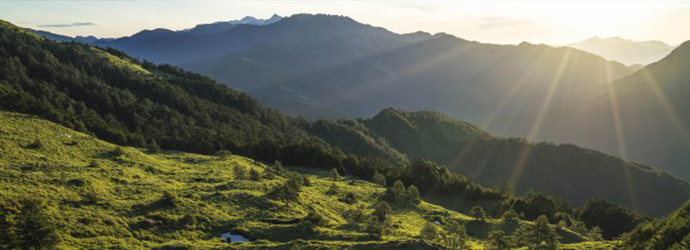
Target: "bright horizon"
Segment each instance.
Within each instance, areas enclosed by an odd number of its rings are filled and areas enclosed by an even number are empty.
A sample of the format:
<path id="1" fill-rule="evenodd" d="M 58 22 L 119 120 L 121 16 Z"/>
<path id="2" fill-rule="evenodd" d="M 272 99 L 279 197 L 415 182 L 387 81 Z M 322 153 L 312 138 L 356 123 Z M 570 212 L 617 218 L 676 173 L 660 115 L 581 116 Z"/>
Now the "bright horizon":
<path id="1" fill-rule="evenodd" d="M 366 24 L 382 27 L 397 33 L 408 33 L 418 31 L 433 33 L 443 32 L 466 39 L 489 43 L 516 44 L 525 41 L 533 43 L 564 44 L 580 41 L 592 37 L 621 37 L 638 41 L 659 40 L 674 46 L 690 39 L 690 24 L 690 2 L 675 1 L 510 1 L 274 1 L 16 1 L 0 1 L 0 18 L 11 22 L 19 26 L 72 36 L 122 37 L 131 35 L 145 29 L 164 28 L 174 30 L 187 29 L 199 24 L 240 19 L 247 16 L 265 19 L 274 14 L 288 16 L 299 13 L 344 15 Z"/>

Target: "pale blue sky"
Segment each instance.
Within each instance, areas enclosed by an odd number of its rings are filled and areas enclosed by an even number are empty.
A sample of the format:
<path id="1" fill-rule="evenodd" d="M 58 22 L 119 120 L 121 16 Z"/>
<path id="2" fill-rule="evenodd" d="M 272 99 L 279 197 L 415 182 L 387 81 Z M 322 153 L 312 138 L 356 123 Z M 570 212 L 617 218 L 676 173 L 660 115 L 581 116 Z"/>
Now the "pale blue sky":
<path id="1" fill-rule="evenodd" d="M 539 43 L 562 44 L 581 40 L 594 36 L 620 36 L 637 40 L 659 40 L 675 45 L 690 39 L 690 1 L 547 1 L 448 1 L 429 0 L 425 1 L 360 1 L 356 0 L 336 1 L 319 0 L 303 1 L 292 0 L 216 1 L 83 1 L 0 1 L 0 18 L 24 27 L 47 30 L 56 33 L 70 35 L 95 35 L 101 37 L 116 37 L 130 35 L 143 29 L 166 28 L 175 30 L 189 28 L 200 23 L 239 19 L 245 16 L 267 18 L 275 13 L 286 16 L 297 13 L 321 13 L 347 15 L 361 22 L 383 27 L 396 32 L 412 32 L 421 30 L 433 33 L 444 32 L 468 39 L 496 43 L 517 43 L 524 41 Z"/>

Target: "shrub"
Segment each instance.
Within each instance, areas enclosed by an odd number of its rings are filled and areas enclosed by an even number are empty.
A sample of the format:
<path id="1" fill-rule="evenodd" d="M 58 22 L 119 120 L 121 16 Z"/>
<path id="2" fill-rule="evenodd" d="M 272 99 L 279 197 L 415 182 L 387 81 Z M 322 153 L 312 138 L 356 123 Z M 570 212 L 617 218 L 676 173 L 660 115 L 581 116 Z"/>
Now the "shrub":
<path id="1" fill-rule="evenodd" d="M 480 206 L 474 206 L 470 211 L 470 215 L 476 219 L 481 221 L 485 221 L 486 217 L 487 217 L 486 213 L 482 207 Z"/>
<path id="2" fill-rule="evenodd" d="M 329 177 L 333 180 L 339 180 L 341 177 L 338 171 L 336 170 L 338 169 L 332 168 L 329 173 Z"/>
<path id="3" fill-rule="evenodd" d="M 377 171 L 376 171 L 372 178 L 372 180 L 374 183 L 384 187 L 386 186 L 386 180 L 385 176 Z"/>
<path id="4" fill-rule="evenodd" d="M 410 202 L 414 204 L 419 204 L 421 201 L 421 197 L 419 189 L 415 186 L 414 185 L 410 185 L 407 189 L 407 197 Z"/>
<path id="5" fill-rule="evenodd" d="M 498 230 L 496 231 L 492 231 L 488 234 L 488 238 L 489 250 L 505 250 L 510 249 L 510 241 L 503 231 Z"/>
<path id="6" fill-rule="evenodd" d="M 220 150 L 216 152 L 216 156 L 222 159 L 226 159 L 233 156 L 232 152 L 231 152 L 227 150 Z"/>
<path id="7" fill-rule="evenodd" d="M 261 175 L 256 169 L 252 168 L 249 172 L 249 179 L 253 181 L 261 181 L 262 177 Z"/>
<path id="8" fill-rule="evenodd" d="M 468 238 L 467 234 L 466 229 L 463 225 L 458 222 L 454 220 L 450 220 L 446 223 L 445 228 L 445 233 L 442 234 L 442 240 L 445 245 L 453 249 L 469 249 L 468 242 Z"/>
<path id="9" fill-rule="evenodd" d="M 440 235 L 439 228 L 435 224 L 431 222 L 427 222 L 422 229 L 421 228 L 420 235 L 421 239 L 430 241 L 435 242 L 439 239 Z"/>
<path id="10" fill-rule="evenodd" d="M 390 201 L 394 202 L 398 202 L 402 200 L 406 197 L 406 190 L 403 183 L 399 180 L 397 180 L 394 184 L 393 186 L 389 187 L 384 195 L 384 198 Z"/>
<path id="11" fill-rule="evenodd" d="M 508 222 L 516 222 L 519 220 L 519 216 L 514 210 L 510 209 L 503 214 L 502 219 Z"/>
<path id="12" fill-rule="evenodd" d="M 233 168 L 233 173 L 235 177 L 235 179 L 240 180 L 244 180 L 248 179 L 246 169 L 242 166 L 238 165 L 234 165 Z"/>
<path id="13" fill-rule="evenodd" d="M 335 195 L 339 193 L 339 187 L 334 183 L 332 183 L 329 188 L 325 193 L 325 194 L 330 195 Z"/>
<path id="14" fill-rule="evenodd" d="M 43 147 L 43 144 L 41 140 L 39 139 L 35 139 L 34 141 L 26 146 L 26 148 L 31 149 L 39 149 Z"/>

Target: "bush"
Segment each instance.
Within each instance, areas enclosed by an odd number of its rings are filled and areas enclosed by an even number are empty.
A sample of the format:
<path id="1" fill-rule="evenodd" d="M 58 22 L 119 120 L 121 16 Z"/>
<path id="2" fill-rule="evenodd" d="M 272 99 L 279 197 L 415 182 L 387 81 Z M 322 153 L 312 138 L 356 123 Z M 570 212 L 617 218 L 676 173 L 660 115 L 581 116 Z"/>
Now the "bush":
<path id="1" fill-rule="evenodd" d="M 421 201 L 421 197 L 419 189 L 415 186 L 414 185 L 410 185 L 407 189 L 407 197 L 409 201 L 413 204 L 419 204 Z"/>
<path id="2" fill-rule="evenodd" d="M 373 213 L 374 216 L 380 221 L 386 221 L 388 220 L 388 216 L 392 213 L 392 209 L 388 203 L 384 201 L 378 203 Z"/>
<path id="3" fill-rule="evenodd" d="M 262 177 L 261 175 L 256 169 L 252 168 L 249 172 L 249 179 L 253 181 L 261 181 Z"/>
<path id="4" fill-rule="evenodd" d="M 34 141 L 26 146 L 27 149 L 39 149 L 43 147 L 43 144 L 41 140 L 39 139 L 35 139 Z"/>
<path id="5" fill-rule="evenodd" d="M 466 229 L 463 225 L 458 222 L 454 220 L 449 220 L 445 226 L 445 232 L 442 236 L 443 243 L 447 246 L 453 249 L 469 249 L 468 242 L 468 238 L 467 234 Z"/>
<path id="6" fill-rule="evenodd" d="M 508 222 L 516 222 L 519 220 L 519 216 L 514 210 L 510 209 L 503 214 L 502 219 Z"/>
<path id="7" fill-rule="evenodd" d="M 234 165 L 233 168 L 233 174 L 237 180 L 244 180 L 248 179 L 247 173 L 245 167 L 238 165 Z"/>
<path id="8" fill-rule="evenodd" d="M 386 180 L 385 176 L 377 171 L 376 171 L 372 178 L 372 180 L 374 183 L 384 187 L 386 186 Z"/>
<path id="9" fill-rule="evenodd" d="M 297 175 L 290 175 L 284 183 L 278 186 L 272 191 L 268 195 L 272 198 L 285 201 L 294 201 L 298 200 L 302 185 L 302 178 Z"/>
<path id="10" fill-rule="evenodd" d="M 422 229 L 421 228 L 420 235 L 421 239 L 430 241 L 435 242 L 439 239 L 440 235 L 438 226 L 431 222 L 427 222 Z"/>
<path id="11" fill-rule="evenodd" d="M 336 170 L 338 169 L 332 168 L 329 173 L 329 177 L 333 180 L 339 180 L 341 177 L 338 171 Z"/>
<path id="12" fill-rule="evenodd" d="M 335 195 L 339 193 L 340 191 L 338 186 L 334 183 L 332 183 L 329 187 L 329 188 L 325 193 L 325 194 L 330 195 Z"/>
<path id="13" fill-rule="evenodd" d="M 488 234 L 488 238 L 489 250 L 505 250 L 510 249 L 510 241 L 503 231 L 498 230 L 496 231 L 492 231 Z"/>
<path id="14" fill-rule="evenodd" d="M 357 197 L 354 193 L 350 192 L 347 192 L 345 196 L 339 200 L 347 204 L 353 204 L 357 202 Z"/>
<path id="15" fill-rule="evenodd" d="M 231 157 L 233 156 L 232 152 L 231 152 L 227 150 L 220 150 L 216 152 L 216 156 L 222 159 L 226 159 Z"/>
<path id="16" fill-rule="evenodd" d="M 487 216 L 486 212 L 484 210 L 481 206 L 474 206 L 470 211 L 470 215 L 476 219 L 481 221 L 485 221 Z"/>
<path id="17" fill-rule="evenodd" d="M 393 186 L 389 187 L 384 195 L 384 198 L 392 202 L 398 202 L 403 200 L 406 196 L 407 195 L 406 190 L 403 183 L 399 180 L 397 180 L 394 184 Z"/>

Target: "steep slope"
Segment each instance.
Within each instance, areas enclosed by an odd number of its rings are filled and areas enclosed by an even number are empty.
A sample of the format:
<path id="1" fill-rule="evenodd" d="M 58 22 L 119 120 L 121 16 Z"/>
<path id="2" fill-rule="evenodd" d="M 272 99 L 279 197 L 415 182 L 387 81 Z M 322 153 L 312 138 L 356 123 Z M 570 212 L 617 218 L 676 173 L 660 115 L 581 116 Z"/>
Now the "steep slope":
<path id="1" fill-rule="evenodd" d="M 467 226 L 471 249 L 485 249 L 487 230 L 498 230 L 510 234 L 519 225 L 532 223 L 527 221 L 510 222 L 494 219 L 482 222 L 465 215 L 423 202 L 418 204 L 394 203 L 388 219 L 395 224 L 382 240 L 373 239 L 361 230 L 367 223 L 352 217 L 358 212 L 369 214 L 383 196 L 384 188 L 368 182 L 347 178 L 335 181 L 322 172 L 310 172 L 299 176 L 311 184 L 301 187 L 294 201 L 277 199 L 272 193 L 295 174 L 281 171 L 248 158 L 237 156 L 208 156 L 170 151 L 154 153 L 135 148 L 123 148 L 35 117 L 16 113 L 0 112 L 0 211 L 0 223 L 13 224 L 24 204 L 30 201 L 37 202 L 43 212 L 49 216 L 60 239 L 58 248 L 111 249 L 285 249 L 298 247 L 319 248 L 376 249 L 446 249 L 443 245 L 421 240 L 419 236 L 422 226 L 433 221 L 457 221 Z M 605 250 L 615 246 L 608 242 L 584 243 L 582 237 L 566 229 L 557 229 L 566 249 L 587 249 L 580 246 L 595 245 Z M 252 242 L 227 244 L 221 241 L 220 236 L 227 232 L 247 238 Z M 254 171 L 259 177 L 250 179 L 240 173 Z M 353 201 L 344 200 L 350 193 L 356 197 Z M 0 233 L 6 233 L 7 224 L 3 224 Z M 7 238 L 1 238 L 0 247 L 6 242 Z"/>
<path id="2" fill-rule="evenodd" d="M 624 237 L 623 241 L 625 249 L 640 250 L 665 249 L 674 250 L 690 249 L 690 200 L 666 218 L 654 221 L 639 226 L 633 231 Z"/>
<path id="3" fill-rule="evenodd" d="M 599 55 L 610 60 L 621 62 L 627 65 L 639 64 L 644 65 L 650 64 L 663 58 L 669 54 L 675 47 L 659 41 L 635 41 L 618 37 L 601 38 L 597 37 L 593 37 L 576 43 L 568 44 L 567 46 Z"/>
<path id="4" fill-rule="evenodd" d="M 659 216 L 668 214 L 690 197 L 690 184 L 652 167 L 634 162 L 630 162 L 602 153 L 568 144 L 533 143 L 520 139 L 508 139 L 493 137 L 476 127 L 441 114 L 432 112 L 416 112 L 410 113 L 392 109 L 387 109 L 370 119 L 337 123 L 359 132 L 348 134 L 344 128 L 337 133 L 313 133 L 335 146 L 343 145 L 342 138 L 351 138 L 364 134 L 370 137 L 368 141 L 381 142 L 377 147 L 369 147 L 368 154 L 385 157 L 392 152 L 402 154 L 411 159 L 429 159 L 439 164 L 447 165 L 451 171 L 467 176 L 487 186 L 500 186 L 507 181 L 517 194 L 534 190 L 563 197 L 579 207 L 590 199 L 604 199 L 649 215 Z M 323 130 L 313 126 L 326 126 L 321 123 L 314 123 L 309 131 L 318 131 Z"/>

